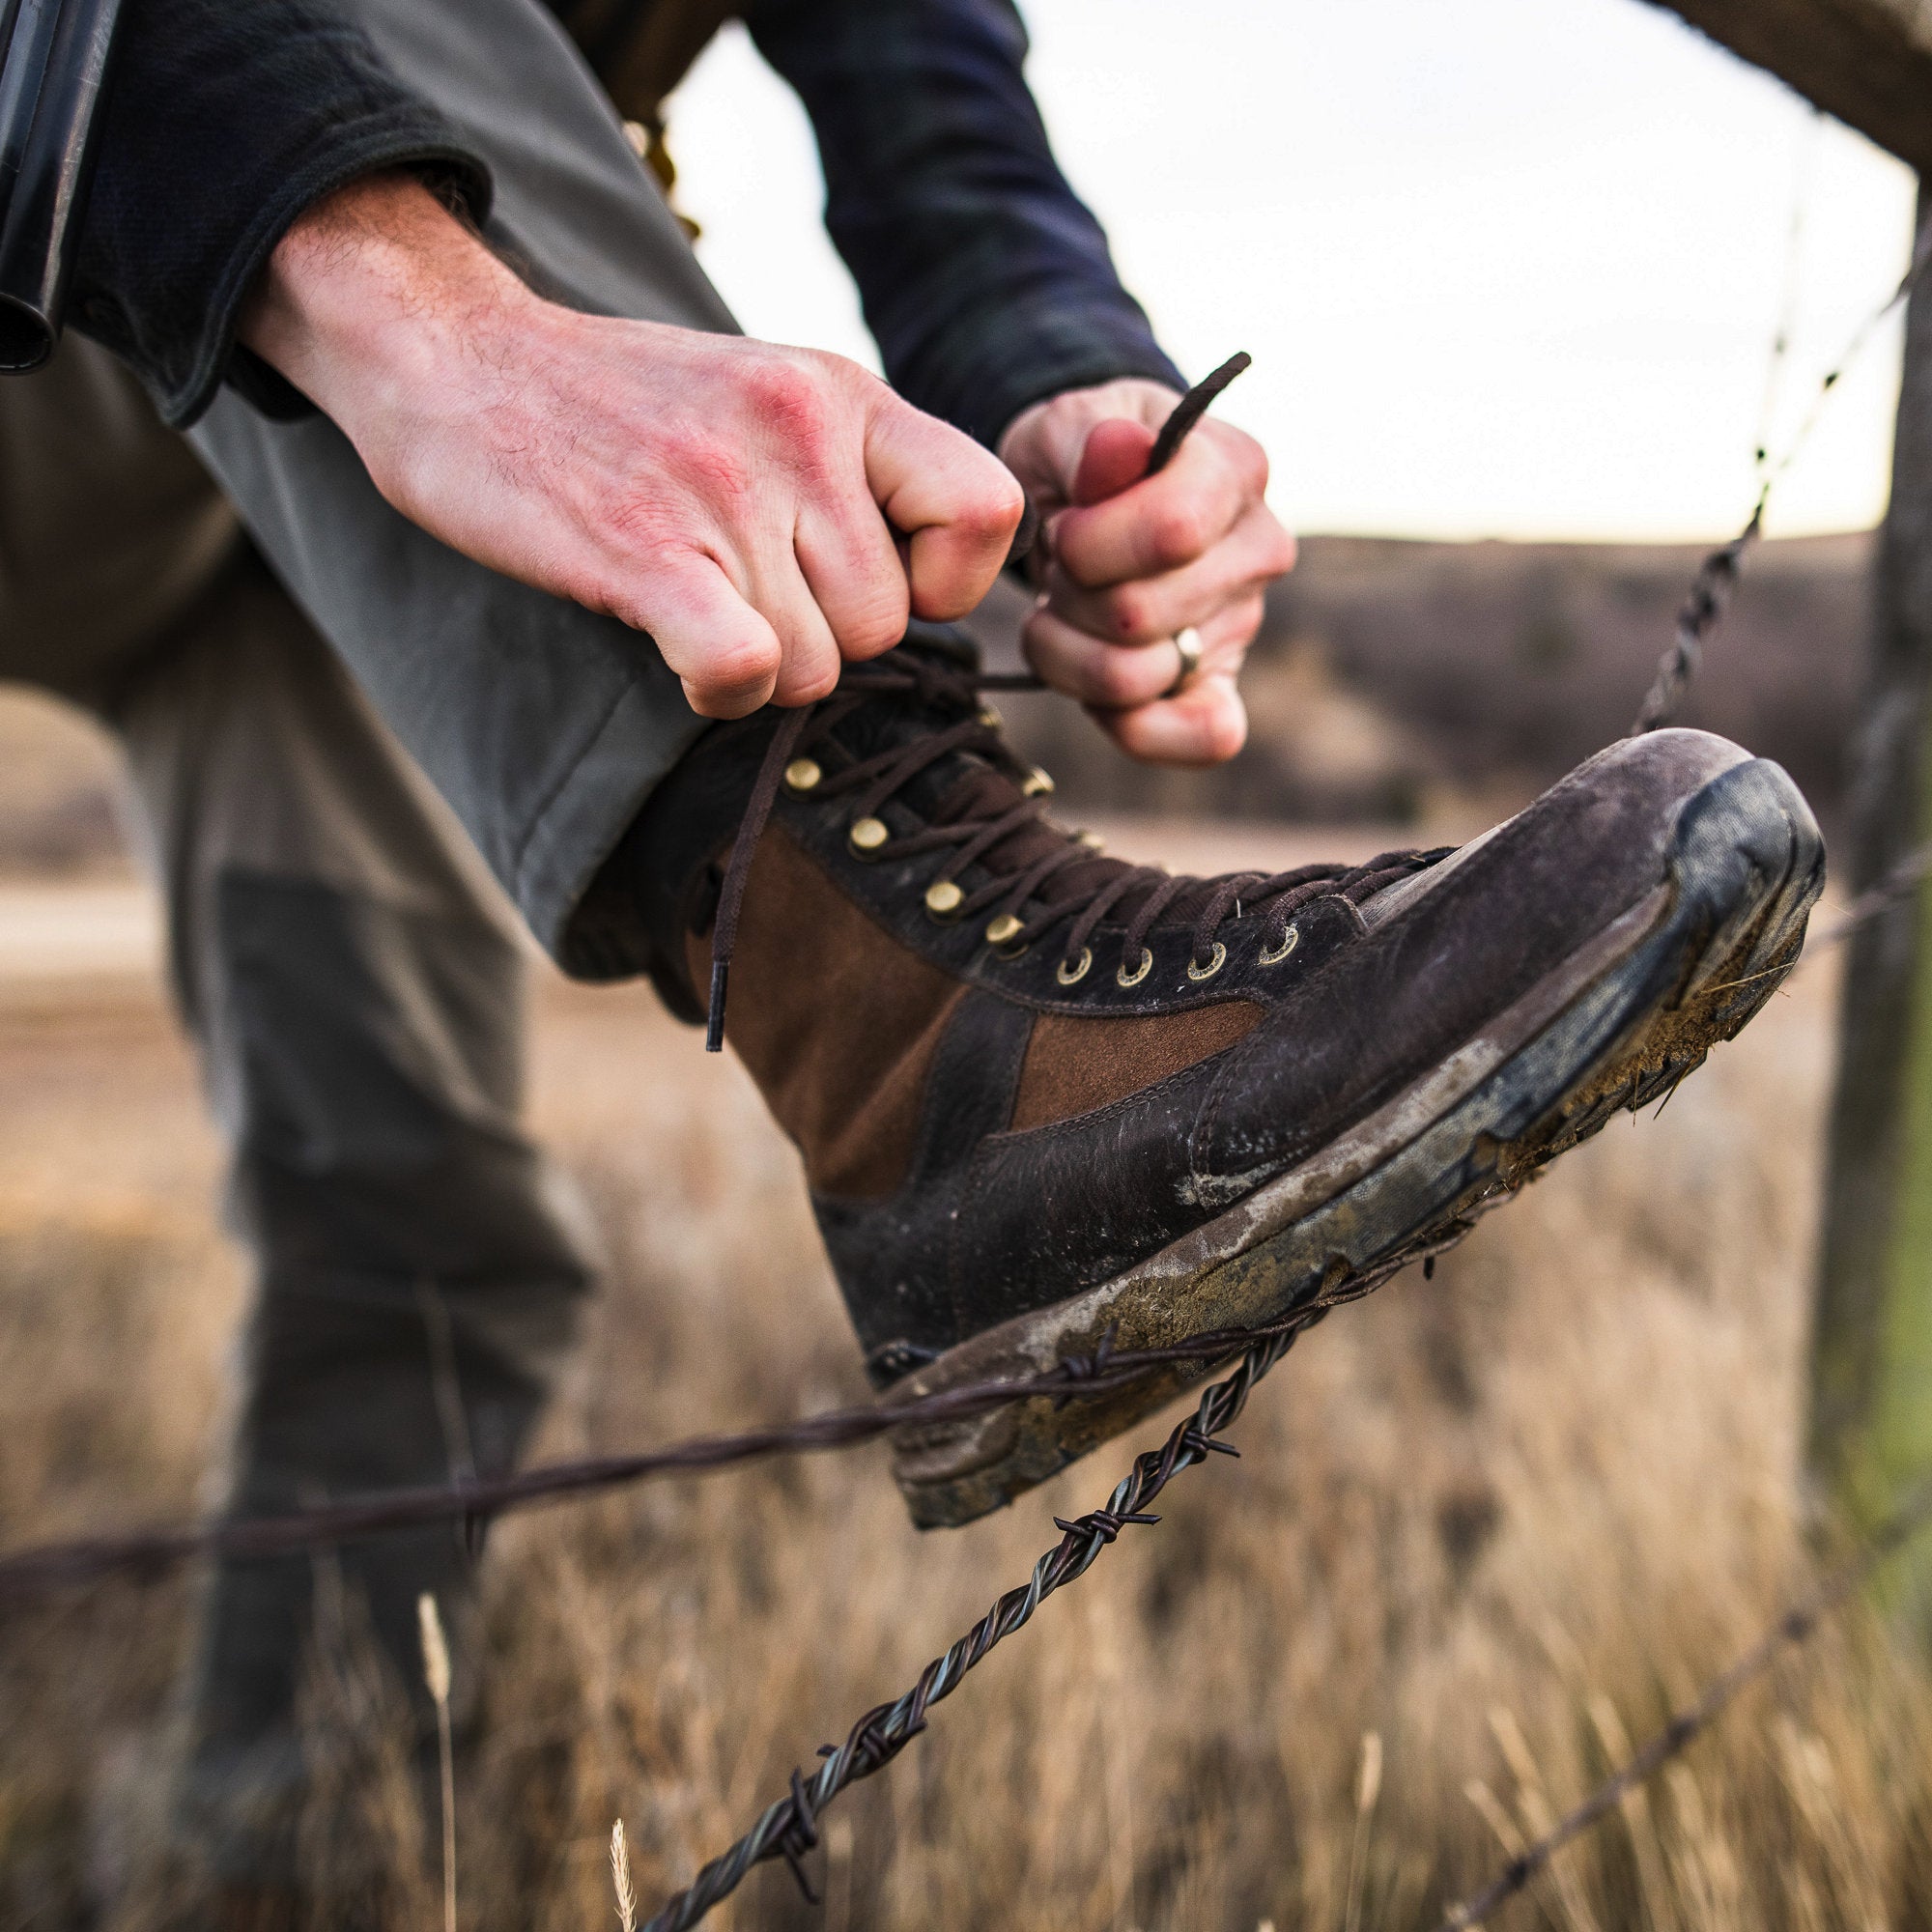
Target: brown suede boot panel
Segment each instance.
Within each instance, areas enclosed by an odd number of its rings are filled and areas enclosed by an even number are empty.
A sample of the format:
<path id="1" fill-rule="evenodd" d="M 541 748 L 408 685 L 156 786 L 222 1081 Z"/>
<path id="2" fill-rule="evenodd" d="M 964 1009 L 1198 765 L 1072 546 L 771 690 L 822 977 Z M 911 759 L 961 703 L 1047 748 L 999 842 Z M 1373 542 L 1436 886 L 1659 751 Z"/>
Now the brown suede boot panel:
<path id="1" fill-rule="evenodd" d="M 926 1075 L 941 1032 L 967 988 L 898 943 L 831 883 L 817 863 L 776 823 L 766 831 L 750 872 L 729 982 L 726 1039 L 756 1081 L 774 1117 L 801 1151 L 813 1191 L 840 1198 L 876 1199 L 891 1195 L 902 1182 L 919 1122 Z M 686 942 L 693 984 L 702 987 L 709 980 L 709 935 Z"/>
<path id="2" fill-rule="evenodd" d="M 1011 1124 L 1013 1130 L 1044 1125 L 1105 1106 L 1182 1070 L 1237 1042 L 1259 1022 L 1266 1009 L 1254 1001 L 1230 1001 L 1170 1014 L 1114 1017 L 1043 1014 L 1036 1020 L 1030 1038 Z"/>

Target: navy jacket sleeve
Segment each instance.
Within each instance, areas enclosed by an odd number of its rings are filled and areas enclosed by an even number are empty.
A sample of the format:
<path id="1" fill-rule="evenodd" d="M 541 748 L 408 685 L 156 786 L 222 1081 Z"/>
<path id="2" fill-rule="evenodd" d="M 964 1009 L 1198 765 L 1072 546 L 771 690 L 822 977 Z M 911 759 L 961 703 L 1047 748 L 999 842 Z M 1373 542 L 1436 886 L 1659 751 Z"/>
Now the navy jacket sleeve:
<path id="1" fill-rule="evenodd" d="M 890 381 L 909 400 L 991 444 L 1023 408 L 1064 389 L 1133 375 L 1185 386 L 1116 274 L 1102 230 L 1061 174 L 1023 75 L 1026 31 L 1010 0 L 756 0 L 746 15 L 759 51 L 800 95 L 813 123 L 827 182 L 826 226 L 855 278 Z"/>
<path id="2" fill-rule="evenodd" d="M 226 376 L 276 414 L 296 413 L 306 406 L 289 385 L 233 343 L 238 307 L 254 276 L 293 219 L 319 197 L 376 168 L 409 165 L 433 178 L 480 221 L 491 190 L 487 170 L 430 107 L 392 76 L 367 37 L 318 0 L 127 0 L 72 291 L 72 324 L 119 355 L 137 371 L 170 422 L 185 427 L 204 411 Z"/>

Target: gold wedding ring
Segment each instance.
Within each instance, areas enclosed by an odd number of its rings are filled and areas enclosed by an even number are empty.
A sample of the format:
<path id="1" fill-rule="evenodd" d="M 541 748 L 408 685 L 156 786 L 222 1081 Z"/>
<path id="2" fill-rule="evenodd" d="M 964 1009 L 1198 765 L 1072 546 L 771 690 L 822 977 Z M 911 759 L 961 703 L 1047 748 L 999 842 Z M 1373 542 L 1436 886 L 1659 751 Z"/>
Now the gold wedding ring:
<path id="1" fill-rule="evenodd" d="M 1205 650 L 1198 629 L 1189 625 L 1179 631 L 1172 640 L 1179 654 L 1179 664 L 1176 677 L 1162 695 L 1165 698 L 1179 695 L 1192 683 L 1200 671 Z"/>

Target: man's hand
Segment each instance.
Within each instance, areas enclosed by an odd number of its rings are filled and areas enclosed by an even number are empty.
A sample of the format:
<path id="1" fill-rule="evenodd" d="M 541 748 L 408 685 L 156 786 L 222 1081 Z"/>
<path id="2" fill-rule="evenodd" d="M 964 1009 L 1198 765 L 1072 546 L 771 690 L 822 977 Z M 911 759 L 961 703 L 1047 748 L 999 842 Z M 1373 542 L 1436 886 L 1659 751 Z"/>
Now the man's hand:
<path id="1" fill-rule="evenodd" d="M 1125 751 L 1151 763 L 1207 764 L 1230 758 L 1244 742 L 1247 722 L 1235 678 L 1262 618 L 1264 588 L 1294 562 L 1294 545 L 1264 504 L 1267 458 L 1254 439 L 1210 417 L 1201 421 L 1159 475 L 1144 478 L 1148 454 L 1179 396 L 1163 384 L 1133 378 L 1063 394 L 1021 413 L 1002 438 L 1000 453 L 1043 514 L 1044 592 L 1023 634 L 1029 661 L 1047 683 L 1086 703 Z M 1204 649 L 1200 671 L 1182 692 L 1165 696 L 1183 666 L 1174 636 L 1188 626 L 1198 631 Z"/>
<path id="2" fill-rule="evenodd" d="M 835 686 L 842 660 L 874 657 L 900 639 L 910 612 L 941 621 L 965 614 L 983 597 L 1005 559 L 1024 503 L 1011 473 L 964 435 L 910 407 L 859 366 L 834 355 L 648 323 L 584 316 L 539 298 L 412 178 L 378 176 L 311 208 L 280 242 L 243 316 L 241 338 L 319 405 L 350 438 L 386 499 L 435 536 L 489 567 L 648 631 L 699 714 L 722 717 L 821 697 Z"/>

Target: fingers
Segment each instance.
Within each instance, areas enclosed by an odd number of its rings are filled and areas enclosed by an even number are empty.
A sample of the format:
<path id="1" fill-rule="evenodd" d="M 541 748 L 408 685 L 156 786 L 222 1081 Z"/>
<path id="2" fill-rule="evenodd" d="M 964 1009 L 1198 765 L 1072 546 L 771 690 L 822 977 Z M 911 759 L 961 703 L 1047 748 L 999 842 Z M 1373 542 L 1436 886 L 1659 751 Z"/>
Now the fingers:
<path id="1" fill-rule="evenodd" d="M 1068 624 L 1044 602 L 1029 618 L 1022 636 L 1028 662 L 1047 685 L 1097 710 L 1130 710 L 1156 702 L 1171 689 L 1182 667 L 1171 637 L 1132 647 L 1110 643 Z M 1233 676 L 1260 625 L 1264 602 L 1257 592 L 1238 598 L 1200 625 L 1203 671 Z"/>
<path id="2" fill-rule="evenodd" d="M 1143 762 L 1179 766 L 1207 766 L 1226 762 L 1241 749 L 1247 735 L 1247 715 L 1232 673 L 1218 671 L 1205 675 L 1179 695 L 1130 710 L 1095 713 L 1096 720 L 1129 755 Z"/>
<path id="3" fill-rule="evenodd" d="M 1264 505 L 1257 502 L 1205 556 L 1166 574 L 1100 589 L 1086 589 L 1057 565 L 1048 574 L 1047 586 L 1053 611 L 1076 628 L 1120 644 L 1138 645 L 1160 639 L 1238 599 L 1251 598 L 1293 564 L 1294 543 Z"/>
<path id="4" fill-rule="evenodd" d="M 651 571 L 635 605 L 613 611 L 624 621 L 649 634 L 669 668 L 679 677 L 691 707 L 701 716 L 724 719 L 745 716 L 773 698 L 784 655 L 777 630 L 744 597 L 713 559 L 693 553 L 687 560 Z"/>
<path id="5" fill-rule="evenodd" d="M 864 661 L 888 650 L 904 636 L 910 612 L 910 585 L 891 530 L 867 493 L 862 490 L 853 497 L 830 497 L 805 508 L 794 545 L 797 564 L 809 593 L 835 641 L 834 678 L 838 660 Z"/>
<path id="6" fill-rule="evenodd" d="M 1102 502 L 1143 480 L 1156 438 L 1154 432 L 1139 421 L 1118 416 L 1097 423 L 1085 440 L 1069 496 L 1073 504 L 1087 506 Z"/>
<path id="7" fill-rule="evenodd" d="M 1099 502 L 1062 511 L 1051 522 L 1053 558 L 1075 582 L 1090 589 L 1168 573 L 1196 561 L 1221 541 L 1263 497 L 1268 473 L 1265 456 L 1254 440 L 1225 424 L 1202 422 L 1165 469 Z"/>
<path id="8" fill-rule="evenodd" d="M 1018 483 L 1002 463 L 960 432 L 906 405 L 882 388 L 867 432 L 865 455 L 867 485 L 892 526 L 911 538 L 907 565 L 911 610 L 920 616 L 942 621 L 965 615 L 986 595 L 1005 561 L 1025 504 Z"/>

